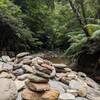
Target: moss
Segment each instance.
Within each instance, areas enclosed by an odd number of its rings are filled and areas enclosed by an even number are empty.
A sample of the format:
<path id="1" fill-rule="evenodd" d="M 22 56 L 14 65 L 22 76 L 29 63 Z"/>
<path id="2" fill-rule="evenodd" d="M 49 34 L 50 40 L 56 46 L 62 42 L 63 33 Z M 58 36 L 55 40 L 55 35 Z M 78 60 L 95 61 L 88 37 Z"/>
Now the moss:
<path id="1" fill-rule="evenodd" d="M 93 32 L 98 31 L 96 30 L 100 30 L 100 25 L 94 24 L 89 24 L 86 26 L 90 35 L 91 36 Z"/>

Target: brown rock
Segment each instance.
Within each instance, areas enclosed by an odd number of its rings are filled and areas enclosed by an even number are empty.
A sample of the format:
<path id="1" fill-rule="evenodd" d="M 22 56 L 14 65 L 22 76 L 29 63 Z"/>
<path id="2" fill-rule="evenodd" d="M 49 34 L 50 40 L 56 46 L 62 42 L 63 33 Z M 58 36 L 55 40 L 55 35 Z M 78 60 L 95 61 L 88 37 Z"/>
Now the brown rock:
<path id="1" fill-rule="evenodd" d="M 26 86 L 31 90 L 39 92 L 46 91 L 50 89 L 50 87 L 48 83 L 33 83 L 28 81 L 27 83 L 26 81 Z"/>
<path id="2" fill-rule="evenodd" d="M 35 68 L 40 71 L 42 72 L 50 75 L 51 71 L 51 70 L 48 69 L 39 65 L 40 64 L 34 64 Z"/>
<path id="3" fill-rule="evenodd" d="M 87 95 L 87 88 L 83 87 L 82 87 L 77 91 L 79 91 L 78 94 L 79 96 L 84 97 Z"/>
<path id="4" fill-rule="evenodd" d="M 59 95 L 60 93 L 56 90 L 49 90 L 51 91 L 46 91 L 42 96 L 42 100 L 58 100 Z"/>
<path id="5" fill-rule="evenodd" d="M 51 65 L 44 63 L 42 63 L 41 66 L 50 70 L 53 70 Z"/>
<path id="6" fill-rule="evenodd" d="M 41 99 L 40 96 L 41 98 L 41 93 L 37 93 L 29 90 L 28 89 L 24 89 L 21 93 L 22 98 L 26 100 L 41 100 Z"/>

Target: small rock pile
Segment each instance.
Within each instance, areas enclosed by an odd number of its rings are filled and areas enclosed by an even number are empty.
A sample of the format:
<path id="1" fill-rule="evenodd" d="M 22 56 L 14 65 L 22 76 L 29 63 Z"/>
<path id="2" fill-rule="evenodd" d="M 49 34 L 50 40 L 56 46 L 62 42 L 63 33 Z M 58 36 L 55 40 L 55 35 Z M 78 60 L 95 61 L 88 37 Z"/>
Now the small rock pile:
<path id="1" fill-rule="evenodd" d="M 55 64 L 47 60 L 43 59 L 39 57 L 35 57 L 28 52 L 22 52 L 24 53 L 20 53 L 13 58 L 11 58 L 8 56 L 2 56 L 0 59 L 0 100 L 100 100 L 100 89 L 99 85 L 85 74 L 86 73 L 72 71 L 67 65 L 63 64 Z"/>

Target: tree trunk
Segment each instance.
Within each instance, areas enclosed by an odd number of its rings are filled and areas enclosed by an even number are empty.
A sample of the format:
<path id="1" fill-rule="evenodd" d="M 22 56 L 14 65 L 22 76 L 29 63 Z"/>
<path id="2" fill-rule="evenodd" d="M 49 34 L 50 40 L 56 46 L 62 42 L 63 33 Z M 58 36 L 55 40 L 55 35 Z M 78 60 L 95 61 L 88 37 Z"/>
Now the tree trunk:
<path id="1" fill-rule="evenodd" d="M 86 26 L 86 22 L 85 22 L 83 17 L 81 15 L 77 8 L 73 3 L 71 0 L 69 0 L 70 5 L 73 11 L 76 15 L 79 22 L 82 28 L 85 33 L 86 36 L 89 37 L 89 33 L 86 27 L 84 26 Z"/>

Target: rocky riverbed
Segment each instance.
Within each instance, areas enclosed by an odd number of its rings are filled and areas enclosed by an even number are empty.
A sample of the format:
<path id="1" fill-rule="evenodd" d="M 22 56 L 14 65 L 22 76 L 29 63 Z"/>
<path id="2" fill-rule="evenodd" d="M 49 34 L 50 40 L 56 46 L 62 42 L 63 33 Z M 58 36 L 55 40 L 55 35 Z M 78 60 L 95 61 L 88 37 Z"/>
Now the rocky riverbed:
<path id="1" fill-rule="evenodd" d="M 80 72 L 76 72 L 70 69 L 67 65 L 59 63 L 57 64 L 51 62 L 45 59 L 38 57 L 34 56 L 28 52 L 22 52 L 24 53 L 17 54 L 15 57 L 11 58 L 9 56 L 5 55 L 1 57 L 0 58 L 0 100 L 100 100 L 100 86 L 95 81 L 90 78 L 84 73 Z"/>

